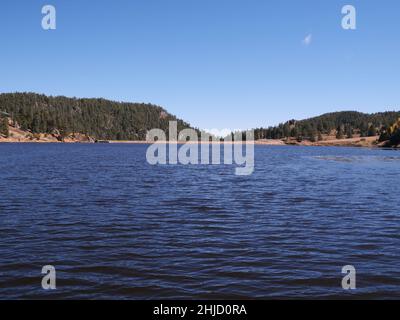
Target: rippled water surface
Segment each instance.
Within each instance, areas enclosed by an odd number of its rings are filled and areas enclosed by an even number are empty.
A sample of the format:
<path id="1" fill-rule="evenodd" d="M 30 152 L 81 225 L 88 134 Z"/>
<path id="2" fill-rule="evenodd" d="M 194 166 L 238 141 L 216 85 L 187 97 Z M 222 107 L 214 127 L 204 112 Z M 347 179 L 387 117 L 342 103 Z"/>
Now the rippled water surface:
<path id="1" fill-rule="evenodd" d="M 253 176 L 243 177 L 235 176 L 233 166 L 149 166 L 145 159 L 146 145 L 73 145 L 1 144 L 0 149 L 0 298 L 98 298 L 102 299 L 217 298 L 400 298 L 400 152 L 350 148 L 256 147 L 256 168 Z M 48 292 L 41 288 L 41 267 L 48 264 L 55 265 L 57 272 L 57 290 Z M 347 293 L 341 288 L 342 266 L 355 265 L 357 272 L 357 290 Z"/>

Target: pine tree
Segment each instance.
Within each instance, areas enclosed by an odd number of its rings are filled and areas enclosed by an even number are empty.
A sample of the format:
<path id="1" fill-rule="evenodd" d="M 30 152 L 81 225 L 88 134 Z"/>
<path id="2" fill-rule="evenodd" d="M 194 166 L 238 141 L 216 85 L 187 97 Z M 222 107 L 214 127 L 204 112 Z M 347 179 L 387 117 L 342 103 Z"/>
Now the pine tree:
<path id="1" fill-rule="evenodd" d="M 1 118 L 0 119 L 0 134 L 6 137 L 7 139 L 9 136 L 9 131 L 8 118 L 4 117 L 3 117 Z"/>
<path id="2" fill-rule="evenodd" d="M 336 135 L 336 139 L 343 139 L 343 127 L 341 126 L 339 126 L 336 131 L 337 131 Z"/>
<path id="3" fill-rule="evenodd" d="M 376 136 L 376 128 L 371 124 L 368 130 L 368 136 L 371 137 Z"/>
<path id="4" fill-rule="evenodd" d="M 353 138 L 353 130 L 351 126 L 349 124 L 346 128 L 346 137 L 349 139 Z"/>

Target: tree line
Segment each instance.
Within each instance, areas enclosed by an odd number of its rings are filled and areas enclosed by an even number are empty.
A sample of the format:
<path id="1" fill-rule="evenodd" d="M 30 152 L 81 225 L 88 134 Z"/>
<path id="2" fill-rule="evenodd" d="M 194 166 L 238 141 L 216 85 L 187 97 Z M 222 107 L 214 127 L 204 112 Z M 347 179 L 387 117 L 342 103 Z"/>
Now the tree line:
<path id="1" fill-rule="evenodd" d="M 325 114 L 320 116 L 300 121 L 292 120 L 282 123 L 277 126 L 272 126 L 265 128 L 259 128 L 255 129 L 255 140 L 266 139 L 277 139 L 294 138 L 299 141 L 306 140 L 315 141 L 322 140 L 324 135 L 330 135 L 335 134 L 337 139 L 351 138 L 356 134 L 362 137 L 373 136 L 379 135 L 383 129 L 390 127 L 400 116 L 400 112 L 384 112 L 371 114 L 367 114 L 353 111 L 344 111 Z"/>
<path id="2" fill-rule="evenodd" d="M 59 134 L 64 137 L 76 133 L 85 134 L 99 140 L 145 140 L 148 130 L 156 128 L 163 129 L 168 135 L 169 121 L 177 121 L 179 131 L 190 128 L 189 124 L 175 117 L 162 108 L 153 104 L 119 102 L 102 99 L 92 99 L 70 98 L 59 96 L 55 97 L 32 93 L 7 93 L 0 95 L 0 111 L 7 113 L 15 126 L 34 134 L 38 133 Z M 0 116 L 0 132 L 8 131 L 5 118 Z"/>
<path id="3" fill-rule="evenodd" d="M 8 117 L 13 125 L 34 134 L 41 133 L 55 134 L 65 137 L 75 133 L 85 134 L 97 140 L 145 140 L 148 130 L 156 128 L 164 130 L 168 137 L 169 121 L 178 121 L 178 132 L 186 128 L 190 128 L 189 124 L 168 113 L 164 108 L 150 104 L 117 102 L 104 99 L 92 99 L 70 98 L 62 96 L 55 97 L 31 93 L 7 93 L 0 95 L 0 135 L 9 136 Z M 278 139 L 293 138 L 299 141 L 306 140 L 315 141 L 322 140 L 324 135 L 336 135 L 336 139 L 349 138 L 356 134 L 362 137 L 381 135 L 381 141 L 391 140 L 396 142 L 400 133 L 400 122 L 396 121 L 400 118 L 400 112 L 385 112 L 370 114 L 351 111 L 324 114 L 320 116 L 298 121 L 294 120 L 265 128 L 255 128 L 254 133 L 255 140 L 266 139 Z M 245 133 L 241 134 L 245 141 Z"/>

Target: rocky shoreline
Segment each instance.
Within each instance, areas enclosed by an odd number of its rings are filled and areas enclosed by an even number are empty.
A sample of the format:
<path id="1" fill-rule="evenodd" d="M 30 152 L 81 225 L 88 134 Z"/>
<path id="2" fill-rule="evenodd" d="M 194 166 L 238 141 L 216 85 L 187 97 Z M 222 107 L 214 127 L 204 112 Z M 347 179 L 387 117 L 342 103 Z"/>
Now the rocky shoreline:
<path id="1" fill-rule="evenodd" d="M 22 130 L 20 128 L 9 125 L 9 132 L 8 137 L 0 134 L 0 143 L 92 143 L 96 142 L 96 140 L 86 135 L 78 133 L 63 136 L 59 131 L 55 130 L 54 132 L 45 134 L 41 133 L 37 134 Z"/>

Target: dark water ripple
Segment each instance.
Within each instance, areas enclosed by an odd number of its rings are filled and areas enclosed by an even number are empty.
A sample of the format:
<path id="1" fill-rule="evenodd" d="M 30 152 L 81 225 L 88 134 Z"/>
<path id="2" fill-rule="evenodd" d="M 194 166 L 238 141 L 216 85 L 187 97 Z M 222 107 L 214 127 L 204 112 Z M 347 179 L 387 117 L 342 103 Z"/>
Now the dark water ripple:
<path id="1" fill-rule="evenodd" d="M 232 166 L 149 166 L 145 160 L 145 145 L 6 145 L 0 147 L 0 299 L 12 298 L 145 299 L 168 298 L 400 298 L 400 244 L 399 199 L 400 153 L 395 151 L 341 148 L 256 147 L 256 172 L 250 177 L 235 177 Z M 357 268 L 357 290 L 348 293 L 341 289 L 341 268 L 349 263 Z M 41 267 L 49 263 L 57 268 L 57 290 L 48 292 L 41 289 Z"/>

